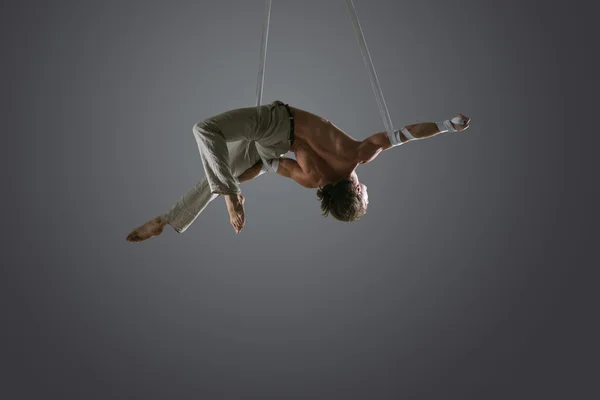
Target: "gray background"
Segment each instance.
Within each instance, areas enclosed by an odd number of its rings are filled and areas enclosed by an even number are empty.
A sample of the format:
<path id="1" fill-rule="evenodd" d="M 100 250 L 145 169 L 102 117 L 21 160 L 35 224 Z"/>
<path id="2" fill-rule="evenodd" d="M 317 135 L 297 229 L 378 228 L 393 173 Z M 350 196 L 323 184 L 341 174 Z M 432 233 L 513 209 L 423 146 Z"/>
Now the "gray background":
<path id="1" fill-rule="evenodd" d="M 21 1 L 3 2 L 0 27 L 2 31 L 2 170 L 3 188 L 0 397 L 8 399 L 465 399 L 598 398 L 597 248 L 597 178 L 594 174 L 597 135 L 595 81 L 597 41 L 591 2 L 476 1 L 355 1 L 395 126 L 450 118 L 460 111 L 474 118 L 470 130 L 394 148 L 357 172 L 369 188 L 371 207 L 365 218 L 349 225 L 321 217 L 315 193 L 273 174 L 242 185 L 246 197 L 247 227 L 240 236 L 233 233 L 222 198 L 215 200 L 183 236 L 169 229 L 160 237 L 137 245 L 123 240 L 130 230 L 166 209 L 204 175 L 191 128 L 197 121 L 226 110 L 254 104 L 264 1 Z M 274 1 L 264 102 L 278 99 L 326 117 L 359 140 L 384 129 L 343 1 Z"/>

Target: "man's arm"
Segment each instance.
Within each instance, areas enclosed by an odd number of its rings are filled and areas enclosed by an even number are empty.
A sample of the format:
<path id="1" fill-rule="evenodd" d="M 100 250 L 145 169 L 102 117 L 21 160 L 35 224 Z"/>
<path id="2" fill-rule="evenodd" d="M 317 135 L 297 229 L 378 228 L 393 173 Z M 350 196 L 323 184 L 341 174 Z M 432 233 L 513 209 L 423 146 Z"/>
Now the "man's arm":
<path id="1" fill-rule="evenodd" d="M 238 180 L 240 183 L 248 181 L 255 178 L 260 175 L 261 175 L 263 164 L 261 160 L 260 160 L 255 164 L 249 168 L 238 177 Z"/>
<path id="2" fill-rule="evenodd" d="M 305 173 L 296 161 L 289 158 L 281 157 L 279 160 L 279 166 L 277 169 L 277 174 L 294 180 L 298 183 L 305 187 L 315 188 L 314 180 L 309 174 Z M 238 177 L 238 181 L 241 183 L 251 180 L 263 174 L 263 165 L 262 161 L 259 161 L 244 172 Z"/>
<path id="3" fill-rule="evenodd" d="M 360 142 L 358 149 L 358 158 L 357 162 L 360 164 L 365 164 L 370 162 L 376 158 L 381 152 L 392 148 L 392 144 L 391 144 L 386 132 L 380 132 L 372 135 Z"/>
<path id="4" fill-rule="evenodd" d="M 305 173 L 296 161 L 292 159 L 284 157 L 280 157 L 279 160 L 279 164 L 277 170 L 277 174 L 288 178 L 292 179 L 304 187 L 311 188 L 316 188 L 315 181 L 310 174 Z M 240 183 L 253 179 L 260 175 L 262 171 L 263 165 L 262 161 L 258 161 L 257 163 L 248 169 L 238 177 Z"/>
<path id="5" fill-rule="evenodd" d="M 316 180 L 310 175 L 304 172 L 297 162 L 298 161 L 285 157 L 281 157 L 279 160 L 279 166 L 277 170 L 277 174 L 288 178 L 292 179 L 302 186 L 308 188 L 316 188 L 317 186 Z"/>
<path id="6" fill-rule="evenodd" d="M 368 137 L 360 143 L 358 155 L 360 164 L 365 164 L 375 159 L 380 153 L 393 147 L 388 136 L 387 132 L 378 132 Z M 420 139 L 434 136 L 440 132 L 435 123 L 420 123 L 418 124 L 410 125 L 405 127 L 412 136 L 416 139 Z M 407 143 L 409 140 L 400 130 L 399 137 L 402 143 Z"/>
<path id="7" fill-rule="evenodd" d="M 359 144 L 358 156 L 360 164 L 365 164 L 376 158 L 380 153 L 393 147 L 386 132 L 378 132 L 368 137 Z M 405 128 L 412 138 L 408 138 L 401 130 L 398 132 L 401 142 L 405 143 L 411 140 L 415 140 L 433 137 L 437 135 L 441 132 L 437 123 L 433 122 L 425 122 L 406 126 Z M 452 123 L 452 125 L 456 131 L 461 131 L 467 129 L 469 125 L 470 119 L 461 114 L 458 115 L 464 118 L 464 125 L 460 125 Z"/>

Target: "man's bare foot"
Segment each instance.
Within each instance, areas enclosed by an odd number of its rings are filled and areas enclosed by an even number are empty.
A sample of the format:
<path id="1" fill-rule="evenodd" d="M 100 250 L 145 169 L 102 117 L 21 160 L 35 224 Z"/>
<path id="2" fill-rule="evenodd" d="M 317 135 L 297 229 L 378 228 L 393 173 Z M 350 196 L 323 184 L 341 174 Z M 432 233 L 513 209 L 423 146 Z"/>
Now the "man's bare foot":
<path id="1" fill-rule="evenodd" d="M 140 242 L 161 234 L 167 222 L 162 220 L 160 217 L 156 217 L 137 228 L 130 233 L 126 238 L 127 241 L 134 242 Z"/>

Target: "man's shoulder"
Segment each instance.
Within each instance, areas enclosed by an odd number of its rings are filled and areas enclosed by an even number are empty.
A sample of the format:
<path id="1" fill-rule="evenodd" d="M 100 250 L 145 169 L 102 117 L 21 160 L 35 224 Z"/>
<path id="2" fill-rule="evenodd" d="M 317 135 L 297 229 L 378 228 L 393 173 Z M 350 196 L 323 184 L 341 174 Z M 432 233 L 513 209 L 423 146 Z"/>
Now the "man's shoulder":
<path id="1" fill-rule="evenodd" d="M 326 118 L 322 116 L 307 110 L 296 107 L 289 106 L 294 113 L 296 117 L 300 119 L 304 119 L 308 122 L 321 122 L 330 123 L 330 121 Z"/>

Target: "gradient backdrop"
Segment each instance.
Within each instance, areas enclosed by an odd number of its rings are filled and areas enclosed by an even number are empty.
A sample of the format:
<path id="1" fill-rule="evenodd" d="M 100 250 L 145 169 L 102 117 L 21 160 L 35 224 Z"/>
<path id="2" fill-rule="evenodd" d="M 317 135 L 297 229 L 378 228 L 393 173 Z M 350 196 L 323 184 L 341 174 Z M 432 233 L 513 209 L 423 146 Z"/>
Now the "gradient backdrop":
<path id="1" fill-rule="evenodd" d="M 446 119 L 461 111 L 474 119 L 465 133 L 442 136 L 396 148 L 357 171 L 369 188 L 371 206 L 365 218 L 349 225 L 321 217 L 315 193 L 274 174 L 243 184 L 248 224 L 241 235 L 234 235 L 222 197 L 213 202 L 184 235 L 167 228 L 162 236 L 137 245 L 124 241 L 131 229 L 164 211 L 204 175 L 191 127 L 198 121 L 229 109 L 254 105 L 264 1 L 20 1 L 4 1 L 0 14 L 2 38 L 2 155 L 3 199 L 0 399 L 481 399 L 598 398 L 598 353 L 597 238 L 597 182 L 595 100 L 597 44 L 592 3 L 489 0 L 423 1 L 359 0 L 355 2 L 395 126 Z M 322 115 L 359 140 L 384 129 L 345 6 L 342 0 L 275 0 L 273 5 L 264 101 L 280 100 Z"/>

